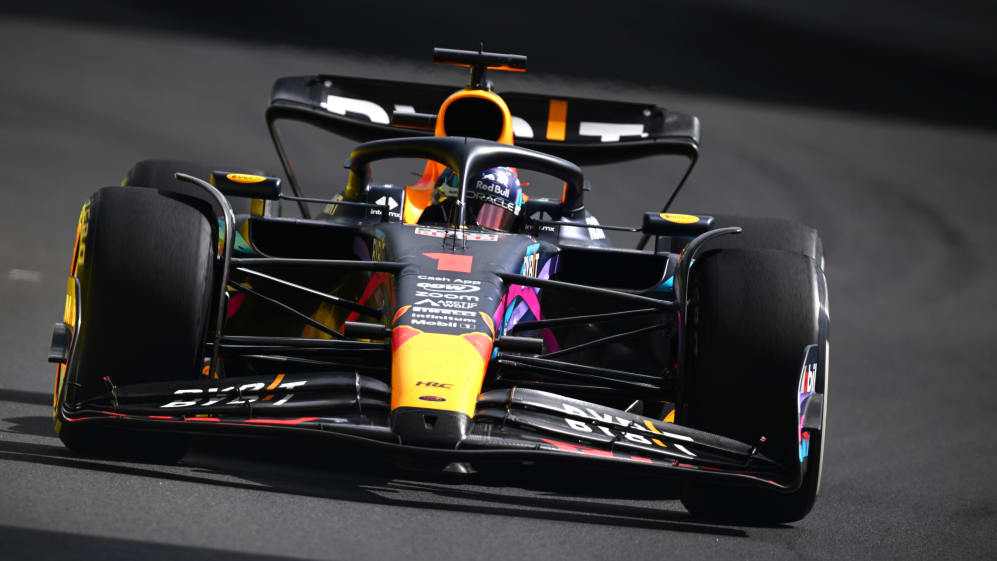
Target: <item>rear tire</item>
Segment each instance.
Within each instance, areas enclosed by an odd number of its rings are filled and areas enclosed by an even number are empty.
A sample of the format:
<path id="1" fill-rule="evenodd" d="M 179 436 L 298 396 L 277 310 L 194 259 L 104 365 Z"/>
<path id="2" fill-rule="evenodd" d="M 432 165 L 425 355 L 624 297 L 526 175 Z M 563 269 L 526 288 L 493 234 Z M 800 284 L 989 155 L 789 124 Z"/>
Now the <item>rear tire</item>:
<path id="1" fill-rule="evenodd" d="M 823 395 L 826 387 L 827 336 L 823 276 L 813 260 L 801 254 L 770 250 L 724 249 L 706 252 L 697 259 L 691 271 L 684 382 L 681 395 L 679 417 L 682 424 L 749 443 L 757 443 L 765 436 L 760 452 L 784 466 L 800 466 L 799 417 L 796 401 L 805 348 L 816 343 L 819 347 L 816 392 Z M 819 435 L 812 435 L 800 488 L 788 494 L 762 489 L 690 482 L 683 486 L 682 502 L 694 517 L 712 520 L 757 523 L 784 523 L 801 519 L 811 510 L 819 487 L 824 428 Z"/>
<path id="2" fill-rule="evenodd" d="M 58 391 L 57 407 L 76 405 L 106 393 L 105 375 L 117 386 L 198 378 L 209 316 L 213 303 L 217 236 L 209 218 L 197 208 L 173 195 L 146 188 L 108 187 L 95 193 L 81 219 L 79 248 L 74 256 L 73 270 L 80 283 L 79 303 L 81 320 L 64 384 Z M 56 430 L 67 447 L 86 454 L 175 462 L 185 454 L 190 438 L 185 435 L 131 431 L 85 421 L 61 422 L 57 414 Z"/>
<path id="3" fill-rule="evenodd" d="M 174 177 L 175 173 L 180 172 L 208 181 L 213 171 L 224 171 L 256 175 L 267 175 L 264 171 L 252 168 L 218 166 L 212 167 L 202 163 L 180 160 L 152 159 L 137 162 L 129 172 L 122 184 L 126 186 L 137 186 L 148 187 L 186 195 L 206 201 L 214 207 L 217 204 L 198 187 L 178 180 Z M 248 214 L 250 207 L 250 200 L 242 197 L 231 197 L 229 202 L 235 213 Z"/>

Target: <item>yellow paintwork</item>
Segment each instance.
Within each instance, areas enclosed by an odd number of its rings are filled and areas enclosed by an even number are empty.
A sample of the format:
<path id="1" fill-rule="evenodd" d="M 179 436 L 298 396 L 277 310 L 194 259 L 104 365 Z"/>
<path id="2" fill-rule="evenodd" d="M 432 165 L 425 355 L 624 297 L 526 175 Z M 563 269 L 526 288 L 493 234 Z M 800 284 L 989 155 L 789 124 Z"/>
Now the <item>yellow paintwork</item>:
<path id="1" fill-rule="evenodd" d="M 667 221 L 679 224 L 692 224 L 697 222 L 701 219 L 697 216 L 684 214 L 668 213 L 661 213 L 660 217 Z"/>
<path id="2" fill-rule="evenodd" d="M 249 174 L 230 173 L 225 176 L 228 180 L 239 183 L 250 184 L 259 183 L 265 181 L 267 177 Z"/>
<path id="3" fill-rule="evenodd" d="M 391 408 L 414 407 L 460 412 L 473 417 L 477 398 L 481 388 L 487 364 L 486 357 L 490 355 L 492 343 L 489 335 L 482 333 L 456 335 L 419 332 L 406 338 L 394 347 L 392 365 L 392 389 Z M 482 346 L 476 347 L 468 337 L 477 337 Z M 419 399 L 423 397 L 444 398 L 442 401 Z"/>
<path id="4" fill-rule="evenodd" d="M 63 322 L 71 328 L 72 337 L 76 338 L 78 307 L 78 298 L 76 280 L 76 272 L 78 267 L 83 264 L 86 256 L 86 236 L 88 232 L 90 201 L 88 200 L 82 206 L 78 222 L 70 268 L 70 275 L 67 280 Z M 54 427 L 57 435 L 61 430 L 61 423 L 58 418 L 57 413 L 59 393 L 64 381 L 66 373 L 66 365 L 58 363 L 53 392 L 53 409 Z"/>
<path id="5" fill-rule="evenodd" d="M 75 277 L 70 276 L 67 280 L 66 296 L 63 321 L 67 325 L 74 328 L 76 324 L 76 312 L 77 298 Z"/>
<path id="6" fill-rule="evenodd" d="M 656 428 L 652 422 L 648 420 L 644 420 L 645 426 L 652 432 L 657 434 L 661 434 L 659 430 Z M 652 438 L 651 441 L 655 444 L 663 448 L 667 448 L 667 445 L 663 443 L 663 442 L 656 438 Z"/>

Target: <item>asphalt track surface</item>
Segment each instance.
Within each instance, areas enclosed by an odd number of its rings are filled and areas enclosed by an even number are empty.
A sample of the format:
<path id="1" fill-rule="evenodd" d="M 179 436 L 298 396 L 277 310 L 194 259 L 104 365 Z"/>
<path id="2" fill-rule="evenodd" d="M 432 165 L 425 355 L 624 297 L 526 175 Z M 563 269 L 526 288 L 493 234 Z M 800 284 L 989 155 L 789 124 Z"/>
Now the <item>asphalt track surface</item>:
<path id="1" fill-rule="evenodd" d="M 997 473 L 995 336 L 997 133 L 787 106 L 678 95 L 671 91 L 530 75 L 500 78 L 517 89 L 649 101 L 700 115 L 704 125 L 703 159 L 675 209 L 789 217 L 818 227 L 825 243 L 832 318 L 832 357 L 828 444 L 822 493 L 812 513 L 800 523 L 776 528 L 701 524 L 686 516 L 671 485 L 584 474 L 521 471 L 456 480 L 401 471 L 343 452 L 203 439 L 178 467 L 79 458 L 63 448 L 50 429 L 50 397 L 54 368 L 44 361 L 52 322 L 59 318 L 79 204 L 96 188 L 117 183 L 133 162 L 152 156 L 242 163 L 279 170 L 261 119 L 265 96 L 276 76 L 328 72 L 459 84 L 461 77 L 444 68 L 355 55 L 6 18 L 0 21 L 0 370 L 0 558 L 125 559 L 563 559 L 872 558 L 993 559 L 997 554 Z M 665 199 L 652 161 L 592 171 L 594 189 L 587 201 L 605 223 L 630 223 Z"/>

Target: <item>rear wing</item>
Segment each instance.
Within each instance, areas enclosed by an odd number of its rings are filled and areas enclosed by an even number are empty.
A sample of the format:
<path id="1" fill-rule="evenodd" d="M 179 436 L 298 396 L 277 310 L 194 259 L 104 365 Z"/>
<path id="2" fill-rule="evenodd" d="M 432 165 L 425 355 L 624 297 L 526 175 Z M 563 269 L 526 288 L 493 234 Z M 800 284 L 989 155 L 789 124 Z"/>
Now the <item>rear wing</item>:
<path id="1" fill-rule="evenodd" d="M 656 105 L 514 92 L 500 93 L 512 116 L 514 141 L 516 145 L 563 158 L 579 165 L 592 165 L 620 162 L 656 155 L 677 155 L 689 158 L 690 164 L 665 206 L 666 210 L 691 172 L 698 155 L 700 136 L 700 121 L 694 116 L 668 110 Z M 300 196 L 298 185 L 276 127 L 276 121 L 289 120 L 305 122 L 356 142 L 415 136 L 432 136 L 437 113 L 443 103 L 456 89 L 450 86 L 328 75 L 282 77 L 275 82 L 265 115 L 267 124 L 293 191 Z"/>
<path id="2" fill-rule="evenodd" d="M 623 161 L 659 154 L 677 154 L 696 159 L 701 134 L 699 120 L 693 116 L 665 109 L 657 105 L 513 92 L 499 93 L 508 106 L 512 115 L 515 141 L 517 145 L 564 158 L 583 166 Z M 456 88 L 448 86 L 326 75 L 279 78 L 273 87 L 266 118 L 272 133 L 274 121 L 281 119 L 304 121 L 349 139 L 360 142 L 398 137 L 432 135 L 431 130 L 393 123 L 395 114 L 419 114 L 435 116 L 441 105 Z"/>

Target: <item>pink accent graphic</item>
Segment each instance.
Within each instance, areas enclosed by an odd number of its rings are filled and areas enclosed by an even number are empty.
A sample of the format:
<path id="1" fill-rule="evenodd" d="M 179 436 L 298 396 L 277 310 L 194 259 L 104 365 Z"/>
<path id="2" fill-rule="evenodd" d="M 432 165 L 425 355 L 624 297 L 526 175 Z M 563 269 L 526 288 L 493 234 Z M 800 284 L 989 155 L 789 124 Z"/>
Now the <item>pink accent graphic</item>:
<path id="1" fill-rule="evenodd" d="M 500 303 L 496 311 L 493 315 L 493 319 L 496 325 L 504 325 L 505 332 L 517 324 L 529 311 L 538 320 L 544 319 L 538 297 L 540 288 L 528 287 L 521 285 L 511 285 L 505 297 Z M 543 329 L 540 334 L 545 343 L 547 352 L 554 352 L 560 349 L 560 346 L 550 329 Z M 556 259 L 552 258 L 546 262 L 537 276 L 537 278 L 545 279 L 549 278 L 552 262 Z M 507 315 L 506 313 L 507 305 L 511 305 L 516 304 Z"/>
<path id="2" fill-rule="evenodd" d="M 244 302 L 245 298 L 245 293 L 240 292 L 231 296 L 229 301 L 227 310 L 226 319 L 230 319 L 237 313 L 241 306 Z"/>
<path id="3" fill-rule="evenodd" d="M 372 274 L 358 302 L 361 304 L 366 304 L 373 294 L 376 289 L 388 282 L 390 278 L 388 273 L 382 272 Z M 359 312 L 353 311 L 348 316 L 346 321 L 354 321 L 360 317 Z"/>

